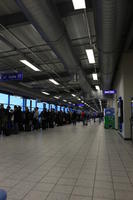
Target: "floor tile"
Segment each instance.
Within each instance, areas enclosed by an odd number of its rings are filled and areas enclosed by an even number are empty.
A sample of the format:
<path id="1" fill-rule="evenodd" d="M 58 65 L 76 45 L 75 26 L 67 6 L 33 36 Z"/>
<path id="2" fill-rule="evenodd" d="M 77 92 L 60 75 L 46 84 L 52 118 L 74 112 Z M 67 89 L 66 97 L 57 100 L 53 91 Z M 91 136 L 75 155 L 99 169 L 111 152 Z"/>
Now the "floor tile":
<path id="1" fill-rule="evenodd" d="M 114 191 L 111 189 L 95 188 L 94 191 L 94 197 L 97 198 L 106 198 L 109 199 L 107 198 L 114 200 Z"/>
<path id="2" fill-rule="evenodd" d="M 66 185 L 57 185 L 53 188 L 53 192 L 59 193 L 70 194 L 72 192 L 73 188 L 73 186 L 68 185 L 70 186 Z"/>
<path id="3" fill-rule="evenodd" d="M 25 196 L 24 200 L 45 200 L 48 195 L 48 193 L 46 192 L 35 191 L 31 191 Z"/>
<path id="4" fill-rule="evenodd" d="M 88 187 L 86 187 L 76 186 L 73 191 L 72 194 L 73 195 L 87 196 L 90 196 L 91 198 L 92 194 L 93 189 Z"/>
<path id="5" fill-rule="evenodd" d="M 51 192 L 47 199 L 48 200 L 68 200 L 69 199 L 69 195 L 68 194 L 56 193 L 52 192 L 52 194 Z"/>

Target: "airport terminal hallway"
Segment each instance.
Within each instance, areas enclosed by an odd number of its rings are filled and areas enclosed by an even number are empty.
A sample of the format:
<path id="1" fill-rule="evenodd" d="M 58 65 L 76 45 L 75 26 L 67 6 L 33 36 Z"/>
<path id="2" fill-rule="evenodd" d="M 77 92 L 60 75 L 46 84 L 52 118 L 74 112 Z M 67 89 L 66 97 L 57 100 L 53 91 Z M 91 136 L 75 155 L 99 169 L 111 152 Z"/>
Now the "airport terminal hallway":
<path id="1" fill-rule="evenodd" d="M 103 123 L 102 125 L 94 124 L 83 127 L 81 122 L 76 127 L 69 125 L 48 130 L 43 132 L 37 131 L 26 133 L 22 133 L 18 135 L 13 135 L 9 137 L 1 137 L 0 142 L 0 188 L 5 188 L 8 192 L 8 200 L 69 200 L 111 200 L 115 199 L 122 200 L 133 200 L 133 146 L 131 141 L 125 141 L 113 130 L 104 130 Z"/>

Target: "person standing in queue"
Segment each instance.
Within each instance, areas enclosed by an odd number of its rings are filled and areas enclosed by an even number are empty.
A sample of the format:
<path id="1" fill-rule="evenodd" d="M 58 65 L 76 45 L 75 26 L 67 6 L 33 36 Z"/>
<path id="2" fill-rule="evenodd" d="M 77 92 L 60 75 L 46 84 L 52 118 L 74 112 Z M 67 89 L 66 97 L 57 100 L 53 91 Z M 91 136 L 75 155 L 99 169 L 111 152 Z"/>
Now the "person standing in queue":
<path id="1" fill-rule="evenodd" d="M 14 115 L 14 133 L 17 134 L 19 129 L 18 126 L 19 116 L 18 112 L 18 108 L 15 104 L 13 113 Z"/>
<path id="2" fill-rule="evenodd" d="M 83 111 L 82 110 L 81 117 L 83 123 L 83 127 L 85 124 L 85 112 Z"/>
<path id="3" fill-rule="evenodd" d="M 39 114 L 38 107 L 35 108 L 34 117 L 34 129 L 37 130 L 39 129 Z"/>
<path id="4" fill-rule="evenodd" d="M 25 123 L 25 131 L 30 131 L 30 123 L 29 125 L 30 120 L 29 117 L 30 113 L 28 107 L 26 107 L 25 112 L 25 121 L 24 119 Z"/>
<path id="5" fill-rule="evenodd" d="M 47 113 L 46 108 L 44 108 L 40 115 L 42 124 L 42 128 L 43 130 L 47 128 Z"/>
<path id="6" fill-rule="evenodd" d="M 76 125 L 77 119 L 77 114 L 75 110 L 72 114 L 72 119 L 73 125 L 77 126 Z"/>

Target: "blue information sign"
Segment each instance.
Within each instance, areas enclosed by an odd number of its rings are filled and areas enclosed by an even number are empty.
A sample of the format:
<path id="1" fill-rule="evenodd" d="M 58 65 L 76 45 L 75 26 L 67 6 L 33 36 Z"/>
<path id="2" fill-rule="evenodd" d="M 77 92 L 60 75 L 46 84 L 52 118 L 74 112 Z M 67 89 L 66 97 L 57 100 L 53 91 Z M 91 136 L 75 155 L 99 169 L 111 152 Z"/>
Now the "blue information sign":
<path id="1" fill-rule="evenodd" d="M 116 90 L 105 90 L 103 91 L 104 95 L 109 94 L 116 94 Z"/>
<path id="2" fill-rule="evenodd" d="M 104 110 L 105 116 L 114 116 L 115 115 L 115 111 L 114 108 L 107 108 Z"/>
<path id="3" fill-rule="evenodd" d="M 17 80 L 23 80 L 23 73 L 21 72 L 17 73 L 9 73 L 5 74 L 7 73 L 0 74 L 0 82 L 4 81 Z"/>

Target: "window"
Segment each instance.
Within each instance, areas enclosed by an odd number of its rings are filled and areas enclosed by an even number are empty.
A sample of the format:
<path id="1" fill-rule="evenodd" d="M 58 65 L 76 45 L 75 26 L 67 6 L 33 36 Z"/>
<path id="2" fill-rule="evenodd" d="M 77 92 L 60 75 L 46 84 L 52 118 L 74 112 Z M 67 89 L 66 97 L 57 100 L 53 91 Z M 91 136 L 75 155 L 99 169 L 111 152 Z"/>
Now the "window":
<path id="1" fill-rule="evenodd" d="M 52 104 L 49 106 L 53 109 L 57 109 L 56 108 L 54 104 Z"/>
<path id="2" fill-rule="evenodd" d="M 60 106 L 57 106 L 57 111 L 60 111 Z"/>
<path id="3" fill-rule="evenodd" d="M 34 110 L 36 106 L 36 100 L 32 100 L 32 110 Z"/>
<path id="4" fill-rule="evenodd" d="M 39 108 L 39 113 L 43 111 L 43 103 L 37 103 L 37 107 Z"/>
<path id="5" fill-rule="evenodd" d="M 65 108 L 65 112 L 68 113 L 68 108 Z"/>
<path id="6" fill-rule="evenodd" d="M 26 105 L 30 110 L 30 99 L 27 99 Z"/>
<path id="7" fill-rule="evenodd" d="M 49 104 L 45 102 L 44 105 L 45 103 L 45 107 L 48 111 L 49 109 Z"/>
<path id="8" fill-rule="evenodd" d="M 8 103 L 8 95 L 6 94 L 0 93 L 0 104 L 4 104 L 4 107 L 7 107 Z"/>
<path id="9" fill-rule="evenodd" d="M 13 110 L 14 106 L 15 105 L 23 107 L 23 98 L 18 96 L 10 96 L 10 105 Z"/>
<path id="10" fill-rule="evenodd" d="M 64 107 L 61 107 L 62 112 L 64 112 Z"/>

